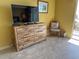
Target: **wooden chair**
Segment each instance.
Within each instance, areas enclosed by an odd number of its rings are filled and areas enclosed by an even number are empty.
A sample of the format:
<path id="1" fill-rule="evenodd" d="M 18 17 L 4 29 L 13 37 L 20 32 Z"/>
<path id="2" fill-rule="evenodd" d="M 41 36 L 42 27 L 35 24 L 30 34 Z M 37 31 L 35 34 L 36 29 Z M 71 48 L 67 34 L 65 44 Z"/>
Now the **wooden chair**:
<path id="1" fill-rule="evenodd" d="M 57 21 L 52 21 L 50 27 L 50 33 L 55 36 L 60 36 L 61 29 L 60 28 L 60 23 Z"/>

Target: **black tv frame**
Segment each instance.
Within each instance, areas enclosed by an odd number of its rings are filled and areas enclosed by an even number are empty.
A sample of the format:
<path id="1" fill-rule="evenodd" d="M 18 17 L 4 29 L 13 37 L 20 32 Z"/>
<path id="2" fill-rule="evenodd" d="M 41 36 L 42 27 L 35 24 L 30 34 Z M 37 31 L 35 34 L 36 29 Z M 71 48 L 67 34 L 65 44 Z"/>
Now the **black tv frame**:
<path id="1" fill-rule="evenodd" d="M 13 4 L 12 3 L 11 8 L 15 7 L 20 8 L 18 7 L 22 8 L 29 7 L 33 8 L 37 8 L 40 9 L 37 7 L 39 6 L 29 6 L 19 5 Z M 23 22 L 26 23 L 35 23 L 39 22 L 39 10 L 37 12 L 38 14 L 38 19 L 33 21 L 27 22 Z M 14 17 L 13 20 L 13 24 L 17 24 L 14 22 Z M 14 16 L 13 13 L 13 8 L 12 11 L 12 16 Z M 24 23 L 22 22 L 21 22 L 18 20 L 19 22 L 16 23 Z M 18 19 L 18 17 L 15 18 Z"/>

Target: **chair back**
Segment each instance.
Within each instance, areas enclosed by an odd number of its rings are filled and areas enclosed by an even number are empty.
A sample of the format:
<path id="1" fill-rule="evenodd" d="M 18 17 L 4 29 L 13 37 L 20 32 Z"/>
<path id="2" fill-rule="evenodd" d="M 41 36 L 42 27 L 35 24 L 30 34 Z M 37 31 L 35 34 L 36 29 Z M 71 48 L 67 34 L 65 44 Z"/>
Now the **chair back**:
<path id="1" fill-rule="evenodd" d="M 51 24 L 51 28 L 54 29 L 59 29 L 60 27 L 60 25 L 58 21 L 52 21 Z"/>

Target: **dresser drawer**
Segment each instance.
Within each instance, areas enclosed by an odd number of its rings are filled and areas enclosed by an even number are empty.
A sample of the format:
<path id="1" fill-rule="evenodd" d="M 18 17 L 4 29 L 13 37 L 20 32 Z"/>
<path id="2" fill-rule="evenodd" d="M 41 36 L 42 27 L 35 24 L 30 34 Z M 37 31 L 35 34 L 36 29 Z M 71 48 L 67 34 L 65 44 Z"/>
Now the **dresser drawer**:
<path id="1" fill-rule="evenodd" d="M 21 39 L 23 40 L 18 40 L 18 45 L 20 46 L 26 44 L 24 43 L 28 44 L 30 42 L 34 42 L 34 39 L 36 38 L 30 37 L 26 38 Z"/>
<path id="2" fill-rule="evenodd" d="M 17 36 L 17 40 L 22 40 L 24 38 L 30 38 L 34 36 L 36 34 L 32 33 L 31 34 L 27 34 L 19 35 Z"/>

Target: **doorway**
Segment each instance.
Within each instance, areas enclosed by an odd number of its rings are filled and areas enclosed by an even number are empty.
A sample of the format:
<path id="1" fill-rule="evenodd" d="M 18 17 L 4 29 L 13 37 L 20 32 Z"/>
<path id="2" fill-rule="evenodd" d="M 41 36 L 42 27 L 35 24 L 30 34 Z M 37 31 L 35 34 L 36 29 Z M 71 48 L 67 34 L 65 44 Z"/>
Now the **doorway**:
<path id="1" fill-rule="evenodd" d="M 79 42 L 79 0 L 77 0 L 76 10 L 74 20 L 74 24 L 73 28 L 72 39 L 78 40 Z"/>

